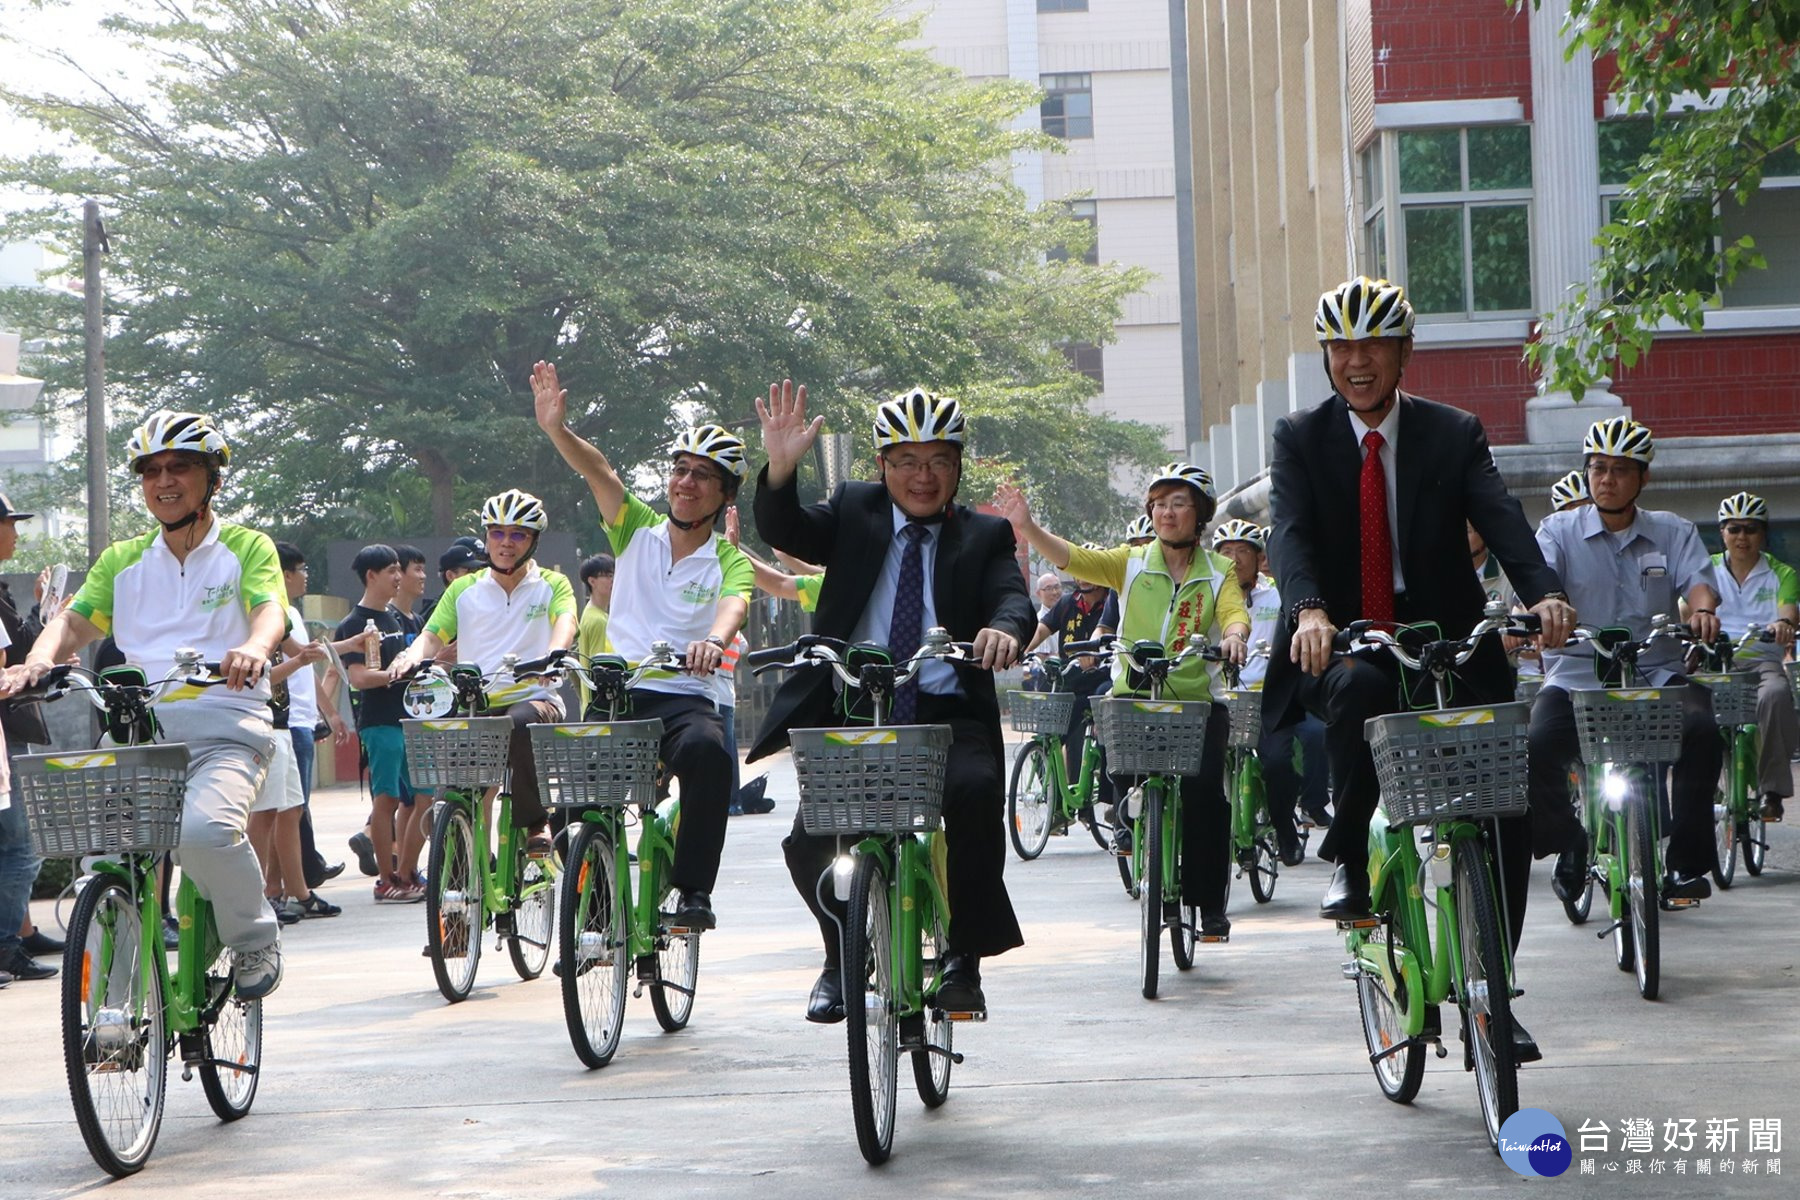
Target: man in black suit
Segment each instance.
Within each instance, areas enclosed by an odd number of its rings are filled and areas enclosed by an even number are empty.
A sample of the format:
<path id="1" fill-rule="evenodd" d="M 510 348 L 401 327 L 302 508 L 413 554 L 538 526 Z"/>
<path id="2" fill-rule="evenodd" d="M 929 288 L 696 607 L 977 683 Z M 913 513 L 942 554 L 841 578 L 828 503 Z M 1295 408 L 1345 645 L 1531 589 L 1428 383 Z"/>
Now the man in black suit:
<path id="1" fill-rule="evenodd" d="M 1362 729 L 1366 718 L 1404 709 L 1396 664 L 1385 652 L 1331 657 L 1336 630 L 1358 619 L 1438 623 L 1447 637 L 1464 637 L 1480 619 L 1487 598 L 1469 565 L 1466 521 L 1481 534 L 1525 603 L 1542 618 L 1545 643 L 1561 645 L 1575 617 L 1526 520 L 1495 467 L 1480 421 L 1468 412 L 1399 392 L 1398 383 L 1412 349 L 1413 311 L 1397 285 L 1358 278 L 1322 295 L 1315 322 L 1334 392 L 1329 400 L 1277 423 L 1270 471 L 1273 530 L 1269 551 L 1288 610 L 1278 629 L 1265 684 L 1264 720 L 1269 731 L 1300 720 L 1304 708 L 1325 720 L 1337 811 L 1319 857 L 1338 863 L 1320 915 L 1336 919 L 1366 915 L 1370 903 L 1365 848 L 1379 789 Z M 1523 920 L 1532 848 L 1528 818 L 1501 822 L 1499 859 L 1515 948 Z M 1488 638 L 1458 676 L 1454 704 L 1511 701 L 1513 677 L 1501 645 Z M 1539 857 L 1563 847 L 1540 847 Z"/>
<path id="2" fill-rule="evenodd" d="M 1022 936 L 1004 885 L 1003 746 L 992 670 L 1013 665 L 1037 621 L 1017 560 L 1011 525 L 953 502 L 961 477 L 964 420 L 957 401 L 918 389 L 880 405 L 874 425 L 882 483 L 845 482 L 823 503 L 801 507 L 796 486 L 796 465 L 815 439 L 824 418 L 806 419 L 805 390 L 789 383 L 771 388 L 768 403 L 758 402 L 768 460 L 756 492 L 754 510 L 760 535 L 777 550 L 826 567 L 813 627 L 820 636 L 885 644 L 897 660 L 911 655 L 924 628 L 941 625 L 955 640 L 972 642 L 980 665 L 932 663 L 894 697 L 892 723 L 949 724 L 954 732 L 946 769 L 943 821 L 948 858 L 949 946 L 935 1002 L 946 1011 L 986 1013 L 978 961 L 1022 944 Z M 837 925 L 820 902 L 818 880 L 832 862 L 834 839 L 808 836 L 798 819 L 782 845 L 796 888 L 820 923 L 827 961 L 808 1001 L 807 1019 L 826 1024 L 844 1019 Z M 833 715 L 834 679 L 825 668 L 795 672 L 776 693 L 749 760 L 783 749 L 788 728 L 842 725 Z"/>

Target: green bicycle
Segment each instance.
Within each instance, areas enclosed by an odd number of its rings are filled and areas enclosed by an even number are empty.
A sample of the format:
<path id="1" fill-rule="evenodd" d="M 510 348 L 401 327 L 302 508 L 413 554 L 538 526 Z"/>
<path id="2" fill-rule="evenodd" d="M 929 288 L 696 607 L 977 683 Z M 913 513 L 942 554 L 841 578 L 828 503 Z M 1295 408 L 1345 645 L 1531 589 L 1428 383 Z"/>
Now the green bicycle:
<path id="1" fill-rule="evenodd" d="M 1761 744 L 1757 720 L 1757 694 L 1761 677 L 1754 671 L 1733 671 L 1734 655 L 1758 641 L 1774 641 L 1773 633 L 1753 624 L 1735 646 L 1723 636 L 1715 646 L 1702 647 L 1703 657 L 1711 660 L 1708 672 L 1692 674 L 1689 678 L 1710 688 L 1715 716 L 1724 745 L 1723 767 L 1714 806 L 1715 856 L 1713 880 L 1721 889 L 1729 889 L 1734 882 L 1740 849 L 1746 871 L 1753 877 L 1761 875 L 1766 851 L 1766 831 L 1756 788 Z"/>
<path id="2" fill-rule="evenodd" d="M 515 972 L 526 982 L 539 977 L 548 961 L 558 863 L 554 856 L 540 857 L 527 853 L 525 832 L 512 827 L 510 794 L 505 789 L 511 718 L 482 716 L 488 709 L 486 689 L 493 682 L 555 677 L 548 658 L 523 663 L 509 653 L 498 670 L 486 677 L 473 664 L 425 665 L 405 692 L 405 707 L 413 719 L 401 721 L 410 775 L 420 790 L 442 792 L 432 809 L 425 904 L 428 955 L 440 993 L 453 1004 L 470 995 L 478 969 L 485 932 L 490 922 L 507 946 Z M 487 792 L 500 788 L 496 802 L 497 848 L 489 826 Z"/>
<path id="3" fill-rule="evenodd" d="M 1064 835 L 1077 823 L 1086 827 L 1101 850 L 1110 850 L 1110 829 L 1095 810 L 1101 758 L 1090 721 L 1083 722 L 1083 748 L 1077 778 L 1069 781 L 1064 756 L 1064 740 L 1078 695 L 1068 690 L 1069 680 L 1083 669 L 1054 656 L 1035 654 L 1054 690 L 1044 692 L 1014 691 L 1009 698 L 1009 718 L 1013 731 L 1031 735 L 1018 749 L 1011 771 L 1007 797 L 1007 823 L 1012 846 L 1022 861 L 1039 858 L 1052 835 Z"/>
<path id="4" fill-rule="evenodd" d="M 198 1071 L 208 1103 L 222 1122 L 245 1117 L 255 1100 L 262 1064 L 262 1002 L 235 996 L 232 953 L 219 940 L 212 906 L 184 875 L 175 896 L 180 946 L 172 966 L 162 936 L 160 862 L 178 843 L 188 770 L 188 749 L 183 744 L 154 744 L 157 727 L 150 705 L 166 687 L 219 685 L 218 668 L 190 651 L 179 656 L 170 676 L 151 686 L 137 668 L 119 668 L 99 676 L 77 667 L 57 666 L 35 689 L 50 699 L 83 693 L 102 714 L 115 744 L 86 753 L 23 755 L 14 759 L 37 854 L 46 857 L 97 856 L 79 890 L 67 931 L 61 994 L 63 1056 L 78 1126 L 94 1161 L 117 1178 L 142 1170 L 157 1141 L 165 1105 L 168 1056 L 178 1051 L 186 1081 Z"/>
<path id="5" fill-rule="evenodd" d="M 952 1066 L 963 1058 L 951 1048 L 954 1022 L 986 1019 L 984 1014 L 947 1012 L 933 1004 L 938 978 L 948 952 L 948 904 L 938 869 L 944 766 L 952 734 L 949 725 L 884 726 L 892 695 L 929 660 L 969 661 L 970 645 L 952 642 L 944 629 L 932 627 L 911 659 L 894 665 L 879 647 L 855 646 L 814 635 L 746 656 L 757 671 L 827 665 L 847 688 L 868 698 L 874 724 L 851 728 L 790 730 L 804 828 L 814 836 L 837 836 L 841 853 L 819 881 L 847 905 L 840 945 L 853 1116 L 860 1152 L 876 1166 L 891 1156 L 900 1053 L 910 1053 L 916 1090 L 928 1109 L 947 1101 Z"/>
<path id="6" fill-rule="evenodd" d="M 1517 1068 L 1511 1001 L 1516 992 L 1506 933 L 1505 896 L 1496 888 L 1487 850 L 1489 821 L 1526 811 L 1527 777 L 1523 746 L 1531 707 L 1517 702 L 1470 708 L 1448 708 L 1450 673 L 1470 659 L 1481 639 L 1494 631 L 1534 637 L 1537 617 L 1509 618 L 1497 603 L 1463 640 L 1430 640 L 1434 626 L 1405 627 L 1393 633 L 1362 620 L 1339 632 L 1336 651 L 1382 647 L 1409 669 L 1433 679 L 1436 709 L 1371 718 L 1365 725 L 1382 797 L 1369 832 L 1371 918 L 1338 922 L 1349 956 L 1342 973 L 1355 983 L 1369 1060 L 1385 1098 L 1410 1105 L 1422 1085 L 1426 1044 L 1445 1058 L 1438 1006 L 1454 997 L 1461 1019 L 1465 1070 L 1473 1072 L 1488 1139 L 1497 1152 L 1501 1126 L 1518 1109 Z M 1425 896 L 1434 894 L 1436 942 Z"/>
<path id="7" fill-rule="evenodd" d="M 622 1032 L 628 974 L 635 969 L 638 996 L 648 986 L 654 1015 L 664 1031 L 677 1032 L 689 1023 L 697 988 L 700 933 L 672 923 L 681 895 L 670 881 L 680 814 L 679 797 L 658 801 L 657 779 L 663 728 L 661 720 L 619 720 L 629 709 L 629 688 L 648 674 L 684 670 L 684 660 L 667 642 L 654 642 L 650 656 L 634 667 L 615 655 L 596 656 L 583 670 L 593 690 L 585 722 L 531 725 L 534 760 L 545 802 L 570 813 L 569 840 L 559 904 L 557 973 L 561 980 L 565 1021 L 577 1057 L 590 1068 L 604 1067 L 616 1053 Z M 638 826 L 636 897 L 631 886 L 630 828 Z"/>
<path id="8" fill-rule="evenodd" d="M 1236 669 L 1225 663 L 1223 669 L 1227 686 L 1219 697 L 1230 715 L 1225 771 L 1231 808 L 1232 855 L 1240 876 L 1247 877 L 1256 903 L 1267 903 L 1272 900 L 1279 875 L 1279 842 L 1269 804 L 1257 748 L 1262 738 L 1262 697 L 1260 686 L 1242 687 Z M 1252 657 L 1266 657 L 1270 649 L 1265 641 L 1250 652 Z"/>

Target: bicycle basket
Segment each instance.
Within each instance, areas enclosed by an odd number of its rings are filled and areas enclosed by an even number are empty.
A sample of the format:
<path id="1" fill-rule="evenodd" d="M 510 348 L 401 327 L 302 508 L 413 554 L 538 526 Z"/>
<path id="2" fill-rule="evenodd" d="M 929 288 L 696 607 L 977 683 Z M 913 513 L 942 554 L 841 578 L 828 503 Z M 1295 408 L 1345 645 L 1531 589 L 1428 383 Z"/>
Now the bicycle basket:
<path id="1" fill-rule="evenodd" d="M 1211 701 L 1171 701 L 1134 698 L 1113 698 L 1092 700 L 1097 739 L 1105 749 L 1108 771 L 1128 775 L 1166 774 L 1198 775 Z"/>
<path id="2" fill-rule="evenodd" d="M 1260 688 L 1242 688 L 1223 691 L 1220 697 L 1228 712 L 1230 722 L 1228 741 L 1231 746 L 1241 748 L 1254 748 L 1260 743 L 1262 735 L 1262 693 Z"/>
<path id="3" fill-rule="evenodd" d="M 455 789 L 461 791 L 478 791 L 505 783 L 508 745 L 513 726 L 509 717 L 481 717 L 413 720 L 401 720 L 410 781 L 418 790 Z"/>
<path id="4" fill-rule="evenodd" d="M 1011 693 L 1009 700 L 1009 714 L 1012 731 L 1033 734 L 1065 735 L 1077 697 L 1073 692 L 1036 692 L 1020 690 Z"/>
<path id="5" fill-rule="evenodd" d="M 1691 681 L 1705 685 L 1711 692 L 1716 723 L 1720 726 L 1748 726 L 1756 723 L 1757 693 L 1761 676 L 1753 671 L 1734 671 L 1727 673 L 1701 673 L 1690 676 Z"/>
<path id="6" fill-rule="evenodd" d="M 528 727 L 537 780 L 546 807 L 620 806 L 632 803 L 655 803 L 655 782 L 663 730 L 661 720 L 533 724 Z"/>
<path id="7" fill-rule="evenodd" d="M 1527 770 L 1524 749 L 1531 706 L 1516 702 L 1500 705 L 1395 714 L 1368 719 L 1364 727 L 1379 781 L 1381 802 L 1391 824 L 1406 825 L 1460 818 L 1514 817 L 1527 808 Z"/>
<path id="8" fill-rule="evenodd" d="M 188 749 L 183 743 L 97 749 L 86 753 L 20 755 L 11 764 L 21 789 L 34 850 L 40 857 L 78 857 L 93 854 L 167 851 L 179 845 L 181 814 L 188 771 Z"/>
<path id="9" fill-rule="evenodd" d="M 1682 688 L 1576 689 L 1570 692 L 1581 752 L 1586 763 L 1670 763 L 1679 759 L 1682 733 L 1683 703 Z"/>
<path id="10" fill-rule="evenodd" d="M 792 729 L 789 736 L 799 786 L 801 818 L 807 833 L 821 836 L 928 832 L 940 826 L 945 764 L 952 735 L 949 725 Z"/>

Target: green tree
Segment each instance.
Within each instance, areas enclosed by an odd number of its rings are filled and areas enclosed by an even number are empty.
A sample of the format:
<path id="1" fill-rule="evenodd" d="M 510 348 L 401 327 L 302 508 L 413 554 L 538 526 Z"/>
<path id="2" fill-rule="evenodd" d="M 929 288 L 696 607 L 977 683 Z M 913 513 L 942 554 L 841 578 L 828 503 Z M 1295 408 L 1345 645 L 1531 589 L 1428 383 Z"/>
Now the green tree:
<path id="1" fill-rule="evenodd" d="M 1571 0 L 1569 28 L 1576 45 L 1598 56 L 1615 55 L 1619 74 L 1614 90 L 1654 131 L 1621 200 L 1600 235 L 1601 252 L 1592 281 L 1547 319 L 1546 338 L 1529 346 L 1529 355 L 1551 384 L 1577 395 L 1619 363 L 1629 369 L 1651 347 L 1657 323 L 1666 317 L 1698 331 L 1719 290 L 1744 270 L 1765 268 L 1766 262 L 1749 236 L 1719 246 L 1716 207 L 1744 203 L 1756 192 L 1767 169 L 1781 162 L 1790 174 L 1800 133 L 1800 4 L 1793 0 Z M 1722 104 L 1670 119 L 1681 93 L 1704 93 L 1722 87 Z"/>
<path id="2" fill-rule="evenodd" d="M 1058 478 L 1071 522 L 1112 506 L 1109 455 L 1141 463 L 1156 457 L 1156 433 L 1089 413 L 1090 385 L 1066 366 L 1059 343 L 1106 341 L 1121 301 L 1143 275 L 1045 255 L 1088 234 L 1056 206 L 1032 212 L 1006 173 L 1010 154 L 1048 140 L 1007 126 L 1036 97 L 1016 84 L 973 84 L 906 43 L 918 28 L 875 0 L 158 0 L 153 17 L 112 19 L 113 30 L 155 55 L 161 67 L 150 98 L 0 95 L 74 146 L 70 152 L 0 160 L 0 181 L 24 184 L 49 202 L 0 222 L 0 239 L 43 238 L 70 247 L 69 200 L 99 197 L 111 228 L 108 382 L 123 424 L 150 407 L 198 408 L 228 422 L 239 450 L 232 492 L 258 519 L 296 539 L 458 531 L 484 494 L 515 484 L 536 490 L 571 524 L 592 522 L 591 501 L 531 424 L 528 373 L 537 359 L 555 359 L 579 404 L 574 424 L 645 481 L 672 429 L 700 417 L 753 424 L 752 399 L 774 378 L 805 379 L 841 428 L 864 428 L 873 399 L 919 382 L 982 401 L 993 446 Z M 48 406 L 79 381 L 80 323 L 68 296 L 17 293 L 0 315 L 47 341 Z"/>

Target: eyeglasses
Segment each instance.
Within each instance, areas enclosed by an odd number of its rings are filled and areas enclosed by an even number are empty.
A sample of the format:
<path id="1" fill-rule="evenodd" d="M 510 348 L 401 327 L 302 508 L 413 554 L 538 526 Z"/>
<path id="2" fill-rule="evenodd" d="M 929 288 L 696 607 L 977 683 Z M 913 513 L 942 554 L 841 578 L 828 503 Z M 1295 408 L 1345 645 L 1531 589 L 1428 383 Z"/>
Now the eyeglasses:
<path id="1" fill-rule="evenodd" d="M 910 456 L 888 458 L 884 460 L 891 469 L 903 474 L 916 474 L 922 471 L 928 471 L 935 476 L 947 476 L 953 473 L 959 462 L 954 456 L 941 455 L 928 458 L 918 458 Z"/>
<path id="2" fill-rule="evenodd" d="M 1637 476 L 1641 470 L 1641 464 L 1628 460 L 1610 464 L 1595 461 L 1587 465 L 1586 471 L 1589 476 L 1600 478 Z"/>
<path id="3" fill-rule="evenodd" d="M 1197 510 L 1197 506 L 1190 496 L 1184 495 L 1177 495 L 1151 501 L 1148 507 L 1152 512 L 1161 511 L 1176 513 Z"/>
<path id="4" fill-rule="evenodd" d="M 1742 536 L 1751 535 L 1762 532 L 1761 528 L 1758 524 L 1735 523 L 1722 526 L 1724 534 L 1731 536 Z"/>
<path id="5" fill-rule="evenodd" d="M 532 536 L 531 531 L 515 529 L 489 528 L 487 532 L 489 538 L 494 541 L 508 543 L 522 543 L 528 541 Z"/>
<path id="6" fill-rule="evenodd" d="M 679 464 L 671 467 L 669 477 L 671 481 L 680 481 L 684 479 L 691 479 L 698 483 L 713 481 L 722 483 L 723 477 L 716 472 L 701 467 Z"/>

